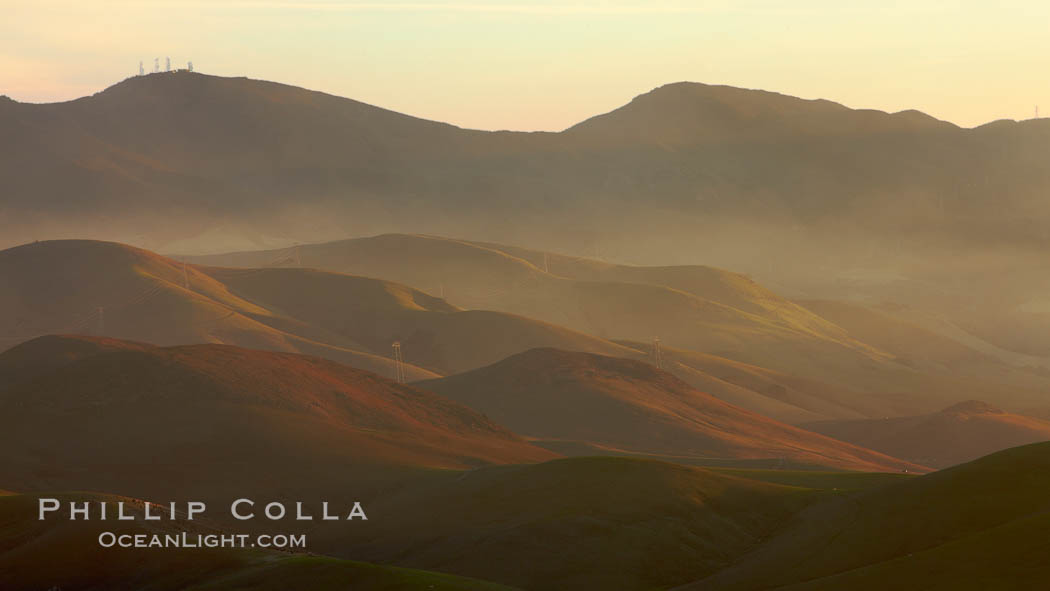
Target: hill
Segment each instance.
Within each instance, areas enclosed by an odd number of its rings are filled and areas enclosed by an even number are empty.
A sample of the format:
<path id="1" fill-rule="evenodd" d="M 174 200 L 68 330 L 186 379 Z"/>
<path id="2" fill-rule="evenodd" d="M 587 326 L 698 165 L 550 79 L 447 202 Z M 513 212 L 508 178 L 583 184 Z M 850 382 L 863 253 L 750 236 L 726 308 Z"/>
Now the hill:
<path id="1" fill-rule="evenodd" d="M 621 357 L 643 357 L 651 351 L 653 336 L 658 336 L 669 360 L 667 368 L 683 379 L 734 404 L 789 422 L 925 414 L 965 397 L 986 399 L 1015 410 L 1039 406 L 1050 384 L 1047 379 L 1013 366 L 1007 361 L 978 351 L 956 338 L 944 336 L 878 310 L 849 302 L 790 301 L 742 274 L 700 265 L 661 267 L 626 265 L 501 244 L 419 235 L 392 234 L 279 249 L 190 257 L 196 263 L 239 267 L 302 264 L 331 271 L 372 276 L 403 283 L 466 308 L 481 308 L 528 316 L 619 342 L 635 351 L 611 353 Z"/>
<path id="2" fill-rule="evenodd" d="M 804 428 L 844 441 L 936 468 L 942 468 L 976 459 L 994 452 L 1031 443 L 1050 440 L 1050 421 L 1009 413 L 988 404 L 977 401 L 965 401 L 929 415 L 848 421 L 823 421 L 804 424 Z"/>
<path id="3" fill-rule="evenodd" d="M 662 368 L 702 391 L 710 393 L 729 403 L 783 422 L 795 424 L 820 420 L 814 417 L 845 417 L 860 418 L 878 410 L 880 403 L 871 400 L 861 391 L 733 360 L 720 356 L 674 348 L 661 343 L 660 351 Z M 645 360 L 652 361 L 651 344 L 626 341 L 618 341 L 624 345 L 648 354 Z"/>
<path id="4" fill-rule="evenodd" d="M 16 490 L 125 490 L 140 498 L 226 499 L 223 495 L 242 495 L 246 487 L 255 492 L 312 498 L 338 490 L 340 497 L 366 493 L 374 480 L 423 467 L 457 467 L 538 461 L 554 457 L 469 409 L 428 392 L 319 358 L 217 345 L 158 347 L 92 340 L 87 337 L 44 337 L 0 355 L 0 460 L 7 487 Z M 30 365 L 10 362 L 36 358 Z"/>
<path id="5" fill-rule="evenodd" d="M 478 410 L 520 433 L 567 451 L 566 443 L 582 443 L 622 451 L 694 458 L 772 458 L 844 469 L 878 471 L 921 470 L 921 467 L 796 428 L 727 404 L 644 362 L 550 349 L 538 349 L 510 357 L 494 365 L 437 380 L 420 382 L 421 386 Z"/>
<path id="6" fill-rule="evenodd" d="M 718 474 L 704 469 L 630 458 L 571 458 L 530 466 L 504 466 L 449 474 L 415 486 L 406 487 L 371 504 L 370 520 L 349 532 L 313 532 L 310 537 L 342 556 L 455 573 L 537 590 L 607 589 L 613 591 L 661 588 L 691 580 L 725 566 L 775 529 L 790 515 L 814 500 L 813 491 Z"/>
<path id="7" fill-rule="evenodd" d="M 0 302 L 10 313 L 0 320 L 0 343 L 10 346 L 43 334 L 86 333 L 165 345 L 217 342 L 253 348 L 318 355 L 389 376 L 395 375 L 390 343 L 400 340 L 407 361 L 406 374 L 409 379 L 421 379 L 489 364 L 510 354 L 538 346 L 556 346 L 607 353 L 622 351 L 623 347 L 549 324 L 503 313 L 463 310 L 417 290 L 392 282 L 298 268 L 226 269 L 189 265 L 140 249 L 116 243 L 72 240 L 40 242 L 0 251 L 0 272 L 6 279 L 0 286 Z"/>
<path id="8" fill-rule="evenodd" d="M 146 587 L 160 591 L 248 588 L 258 591 L 297 588 L 324 590 L 345 589 L 348 584 L 361 591 L 381 591 L 390 589 L 464 591 L 512 591 L 508 587 L 446 575 L 286 552 L 223 548 L 209 549 L 170 548 L 149 550 L 149 560 L 142 560 L 142 549 L 101 548 L 96 541 L 100 533 L 108 531 L 120 535 L 180 535 L 186 532 L 193 541 L 196 535 L 227 533 L 190 522 L 143 521 L 143 500 L 111 495 L 84 493 L 47 495 L 62 502 L 123 503 L 138 520 L 131 522 L 53 520 L 42 522 L 37 519 L 37 495 L 17 495 L 0 498 L 0 579 L 8 589 L 140 589 Z"/>
<path id="9" fill-rule="evenodd" d="M 1021 588 L 1044 585 L 1049 574 L 1040 562 L 1025 563 L 1047 545 L 1043 531 L 1050 487 L 1050 443 L 1039 443 L 1006 450 L 960 466 L 817 503 L 797 514 L 783 530 L 736 564 L 718 574 L 682 588 L 711 590 L 879 588 L 894 580 L 904 589 L 938 589 Z"/>
<path id="10" fill-rule="evenodd" d="M 294 247 L 295 259 L 318 269 L 380 278 L 410 285 L 470 308 L 498 310 L 537 318 L 599 336 L 643 340 L 657 334 L 672 345 L 700 350 L 725 350 L 737 352 L 744 346 L 768 342 L 843 348 L 877 359 L 887 355 L 850 338 L 842 329 L 737 273 L 705 266 L 659 267 L 626 266 L 491 243 L 483 243 L 432 236 L 393 234 Z M 239 267 L 257 267 L 288 258 L 288 249 L 188 257 L 197 263 Z"/>
<path id="11" fill-rule="evenodd" d="M 639 226 L 660 222 L 678 237 L 686 237 L 685 228 L 711 217 L 777 223 L 788 220 L 826 229 L 830 217 L 869 232 L 899 231 L 902 218 L 951 237 L 1033 240 L 1039 237 L 981 200 L 998 182 L 1017 205 L 1026 204 L 1046 178 L 1047 168 L 1031 166 L 1050 141 L 1046 122 L 1000 123 L 968 131 L 912 111 L 893 114 L 848 108 L 826 100 L 810 101 L 768 92 L 686 82 L 656 87 L 610 113 L 592 118 L 560 133 L 480 132 L 420 119 L 346 99 L 271 82 L 176 72 L 129 78 L 95 95 L 64 103 L 37 105 L 6 101 L 0 104 L 4 177 L 10 179 L 12 214 L 58 233 L 84 235 L 89 228 L 126 241 L 140 232 L 154 241 L 186 239 L 201 233 L 201 211 L 209 211 L 207 226 L 239 226 L 242 243 L 254 236 L 279 235 L 296 240 L 317 239 L 316 231 L 335 233 L 335 228 L 404 225 L 479 238 L 551 236 L 550 219 L 592 212 L 575 237 L 556 228 L 562 246 L 629 230 L 626 249 L 641 247 Z M 435 223 L 450 205 L 466 213 Z M 289 207 L 282 196 L 299 194 L 300 206 Z M 1006 156 L 1003 146 L 1014 146 L 1018 155 Z M 25 242 L 32 235 L 16 235 L 8 240 Z M 648 194 L 644 208 L 635 198 Z M 879 199 L 894 201 L 877 209 Z"/>
<path id="12" fill-rule="evenodd" d="M 926 310 L 947 310 L 955 323 L 1002 348 L 1045 356 L 1049 349 L 1045 274 L 1040 272 L 1050 212 L 1043 197 L 1050 170 L 1043 156 L 1050 148 L 1050 120 L 1002 121 L 964 130 L 913 111 L 889 114 L 761 91 L 685 82 L 653 88 L 620 108 L 558 133 L 482 132 L 419 119 L 355 101 L 270 82 L 177 72 L 130 78 L 92 96 L 63 103 L 35 105 L 0 100 L 0 174 L 5 180 L 3 247 L 42 238 L 85 237 L 117 240 L 167 252 L 207 252 L 280 246 L 383 232 L 418 232 L 542 246 L 550 249 L 665 265 L 705 264 L 747 272 L 807 298 L 865 300 L 889 289 Z"/>

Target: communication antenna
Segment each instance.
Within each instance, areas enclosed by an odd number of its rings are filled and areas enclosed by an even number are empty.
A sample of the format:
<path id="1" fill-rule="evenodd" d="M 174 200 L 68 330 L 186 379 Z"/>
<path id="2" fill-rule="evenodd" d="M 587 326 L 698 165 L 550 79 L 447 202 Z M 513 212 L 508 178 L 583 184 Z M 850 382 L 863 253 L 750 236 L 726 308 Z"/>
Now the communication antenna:
<path id="1" fill-rule="evenodd" d="M 1035 107 L 1035 118 L 1038 119 L 1039 119 L 1040 115 L 1039 114 L 1039 107 L 1037 104 Z"/>
<path id="2" fill-rule="evenodd" d="M 392 345 L 395 368 L 395 381 L 400 384 L 406 383 L 406 379 L 400 341 L 395 341 Z"/>
<path id="3" fill-rule="evenodd" d="M 153 71 L 154 73 L 158 73 L 160 70 L 159 62 L 159 58 L 155 58 L 154 68 Z"/>
<path id="4" fill-rule="evenodd" d="M 165 71 L 170 73 L 171 69 L 171 62 L 170 57 L 166 57 L 166 62 Z"/>
<path id="5" fill-rule="evenodd" d="M 192 61 L 189 61 L 187 65 L 187 69 L 189 72 L 193 72 L 194 70 Z"/>
<path id="6" fill-rule="evenodd" d="M 143 76 L 145 74 L 144 69 L 143 63 L 140 59 L 138 73 L 139 71 L 139 76 Z"/>
<path id="7" fill-rule="evenodd" d="M 653 363 L 658 369 L 663 369 L 662 351 L 659 337 L 653 337 L 650 355 Z"/>

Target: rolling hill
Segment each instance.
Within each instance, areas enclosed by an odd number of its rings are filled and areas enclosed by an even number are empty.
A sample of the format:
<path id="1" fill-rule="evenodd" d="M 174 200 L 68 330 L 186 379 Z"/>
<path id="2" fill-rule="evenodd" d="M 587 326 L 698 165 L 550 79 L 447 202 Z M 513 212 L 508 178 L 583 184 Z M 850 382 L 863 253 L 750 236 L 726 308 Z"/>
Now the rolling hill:
<path id="1" fill-rule="evenodd" d="M 435 477 L 428 482 L 404 488 L 370 504 L 370 520 L 351 530 L 314 531 L 310 538 L 340 556 L 479 577 L 531 590 L 557 591 L 604 589 L 615 591 L 662 588 L 692 580 L 723 567 L 780 526 L 785 519 L 814 500 L 813 491 L 719 474 L 705 469 L 631 458 L 572 458 L 528 466 L 493 467 Z"/>
<path id="2" fill-rule="evenodd" d="M 409 473 L 418 468 L 479 466 L 483 464 L 533 462 L 554 457 L 469 409 L 428 392 L 319 358 L 214 345 L 156 347 L 83 337 L 43 337 L 0 355 L 0 442 L 0 463 L 7 488 L 18 490 L 124 490 L 139 498 L 224 499 L 223 495 L 243 495 L 245 489 L 287 497 L 298 493 L 309 499 L 337 492 L 341 498 L 369 492 L 372 480 Z"/>
<path id="3" fill-rule="evenodd" d="M 1050 481 L 1050 443 L 1039 443 L 1002 451 L 978 460 L 927 475 L 832 498 L 826 502 L 814 504 L 795 515 L 789 525 L 730 568 L 680 589 L 726 590 L 793 589 L 884 589 L 890 580 L 907 589 L 1018 589 L 1044 586 L 1050 574 L 1037 557 L 1046 546 L 1045 529 Z"/>
<path id="4" fill-rule="evenodd" d="M 834 301 L 790 301 L 741 274 L 702 265 L 659 267 L 615 264 L 591 258 L 570 256 L 500 244 L 418 235 L 393 234 L 280 249 L 191 257 L 194 262 L 235 267 L 300 264 L 333 271 L 371 276 L 407 284 L 459 306 L 495 310 L 528 316 L 616 341 L 635 350 L 614 355 L 637 358 L 650 352 L 654 335 L 659 337 L 668 361 L 667 368 L 681 378 L 732 403 L 787 422 L 910 415 L 933 412 L 964 397 L 986 399 L 1015 410 L 1038 407 L 1050 388 L 1050 380 L 977 350 L 956 336 L 945 336 L 890 314 L 857 304 Z"/>
<path id="5" fill-rule="evenodd" d="M 937 413 L 922 416 L 844 421 L 823 421 L 801 425 L 807 429 L 860 446 L 936 468 L 942 468 L 973 460 L 997 451 L 1026 444 L 1050 440 L 1050 421 L 1009 413 L 981 401 L 966 401 L 951 406 Z"/>
<path id="6" fill-rule="evenodd" d="M 279 246 L 387 232 L 417 232 L 532 245 L 574 253 L 601 254 L 616 260 L 663 265 L 704 264 L 746 272 L 805 298 L 867 300 L 890 290 L 895 301 L 947 312 L 956 324 L 1005 349 L 1044 357 L 1049 352 L 1046 274 L 1041 272 L 1050 212 L 1043 197 L 1049 180 L 1050 120 L 1000 121 L 966 130 L 913 111 L 890 114 L 762 91 L 686 82 L 668 84 L 639 95 L 624 106 L 557 133 L 483 132 L 420 119 L 346 99 L 271 82 L 175 72 L 130 78 L 89 97 L 58 104 L 24 104 L 0 97 L 0 177 L 6 180 L 1 212 L 6 229 L 0 248 L 43 238 L 83 237 L 122 241 L 161 251 L 202 253 Z"/>
<path id="7" fill-rule="evenodd" d="M 626 351 L 624 347 L 553 325 L 505 313 L 462 310 L 440 299 L 396 283 L 300 268 L 226 269 L 189 265 L 143 250 L 116 243 L 74 240 L 33 243 L 0 252 L 0 302 L 10 313 L 0 319 L 0 343 L 10 346 L 43 334 L 85 333 L 166 345 L 212 342 L 322 356 L 392 377 L 391 342 L 400 341 L 406 358 L 408 379 L 421 379 L 478 367 L 532 347 L 552 346 L 614 354 Z"/>
<path id="8" fill-rule="evenodd" d="M 533 317 L 606 338 L 645 340 L 655 334 L 674 346 L 699 350 L 751 351 L 768 343 L 790 343 L 796 346 L 848 349 L 857 354 L 880 360 L 889 356 L 849 337 L 843 329 L 736 273 L 705 266 L 651 267 L 616 265 L 592 259 L 565 256 L 502 245 L 419 235 L 383 235 L 373 237 L 294 247 L 294 256 L 299 263 L 325 270 L 380 278 L 410 285 L 470 308 L 498 310 Z M 197 263 L 239 267 L 258 267 L 288 258 L 288 249 L 188 257 Z"/>
<path id="9" fill-rule="evenodd" d="M 493 365 L 445 378 L 420 382 L 421 386 L 475 409 L 521 433 L 567 454 L 576 445 L 583 445 L 585 454 L 595 453 L 589 445 L 608 450 L 696 459 L 746 459 L 765 458 L 844 469 L 878 471 L 923 470 L 919 466 L 827 438 L 738 408 L 697 390 L 672 375 L 640 361 L 539 348 L 509 358 Z"/>

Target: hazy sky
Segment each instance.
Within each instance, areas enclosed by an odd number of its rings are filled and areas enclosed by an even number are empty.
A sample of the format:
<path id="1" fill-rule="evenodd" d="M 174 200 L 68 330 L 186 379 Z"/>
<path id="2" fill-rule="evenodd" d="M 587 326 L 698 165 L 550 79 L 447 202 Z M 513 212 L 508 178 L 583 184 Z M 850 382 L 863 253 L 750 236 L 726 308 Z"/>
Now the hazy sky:
<path id="1" fill-rule="evenodd" d="M 762 1 L 695 0 L 437 1 L 389 2 L 244 0 L 100 1 L 3 0 L 0 16 L 0 92 L 21 101 L 50 102 L 91 94 L 136 72 L 140 59 L 152 68 L 153 57 L 170 56 L 175 66 L 192 59 L 199 72 L 273 80 L 345 96 L 415 115 L 482 129 L 556 130 L 628 102 L 633 96 L 665 83 L 684 80 L 766 89 L 809 98 L 826 98 L 852 106 L 894 111 L 912 107 L 968 127 L 999 118 L 1029 119 L 1038 104 L 1050 115 L 1050 2 L 969 0 L 853 1 L 829 0 Z"/>

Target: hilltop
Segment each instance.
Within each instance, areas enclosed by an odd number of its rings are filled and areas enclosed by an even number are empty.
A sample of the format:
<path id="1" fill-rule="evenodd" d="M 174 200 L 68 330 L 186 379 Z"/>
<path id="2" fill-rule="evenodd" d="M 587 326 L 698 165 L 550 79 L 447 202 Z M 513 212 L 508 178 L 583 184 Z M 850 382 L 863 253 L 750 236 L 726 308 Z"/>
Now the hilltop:
<path id="1" fill-rule="evenodd" d="M 777 588 L 804 589 L 884 589 L 887 581 L 905 581 L 908 589 L 963 589 L 1040 587 L 1050 575 L 1040 561 L 1030 562 L 1046 547 L 1045 530 L 1050 484 L 1050 443 L 1039 443 L 1002 451 L 966 464 L 815 504 L 796 515 L 788 526 L 732 567 L 681 589 L 736 591 Z"/>
<path id="2" fill-rule="evenodd" d="M 468 408 L 425 391 L 320 358 L 215 345 L 157 347 L 80 337 L 45 337 L 0 354 L 0 459 L 7 487 L 17 490 L 120 490 L 141 498 L 224 498 L 223 494 L 242 494 L 246 486 L 260 494 L 329 494 L 338 489 L 342 495 L 364 494 L 372 479 L 416 468 L 457 467 L 538 461 L 554 457 Z"/>
<path id="3" fill-rule="evenodd" d="M 388 281 L 303 268 L 224 269 L 187 264 L 120 243 L 77 240 L 36 242 L 0 252 L 0 272 L 6 279 L 0 286 L 0 303 L 9 313 L 0 320 L 0 343 L 10 346 L 44 334 L 84 333 L 165 345 L 224 343 L 246 347 L 317 355 L 392 377 L 391 343 L 402 342 L 408 379 L 422 379 L 481 366 L 521 351 L 544 345 L 614 354 L 627 348 L 550 324 L 510 314 L 479 310 L 464 310 L 418 290 Z"/>
<path id="4" fill-rule="evenodd" d="M 1050 421 L 1006 412 L 982 401 L 965 401 L 931 414 L 918 416 L 846 421 L 823 421 L 803 424 L 804 428 L 844 441 L 936 468 L 943 468 L 975 459 L 1003 449 L 1044 441 L 1050 441 Z"/>
<path id="5" fill-rule="evenodd" d="M 585 455 L 595 453 L 593 447 L 610 451 L 668 456 L 683 459 L 771 459 L 852 470 L 879 471 L 920 470 L 924 468 L 793 427 L 731 405 L 695 389 L 670 374 L 639 361 L 551 349 L 536 349 L 514 356 L 487 367 L 441 379 L 420 382 L 420 386 L 460 402 L 523 434 L 565 453 L 582 444 Z"/>
<path id="6" fill-rule="evenodd" d="M 592 457 L 558 460 L 530 466 L 502 466 L 449 475 L 403 489 L 371 504 L 375 518 L 350 532 L 338 527 L 312 535 L 337 555 L 418 568 L 441 570 L 534 590 L 557 591 L 600 589 L 615 591 L 662 588 L 692 580 L 723 567 L 778 528 L 787 517 L 815 500 L 814 491 L 729 476 L 698 468 L 641 459 Z"/>
<path id="7" fill-rule="evenodd" d="M 669 371 L 695 386 L 742 407 L 788 422 L 927 414 L 963 398 L 987 399 L 1015 410 L 1042 405 L 1050 381 L 971 347 L 971 340 L 935 333 L 888 313 L 850 302 L 805 300 L 795 302 L 746 275 L 706 265 L 653 266 L 629 265 L 504 244 L 415 234 L 388 234 L 295 247 L 188 257 L 199 264 L 251 268 L 269 264 L 286 266 L 298 260 L 304 265 L 335 272 L 369 276 L 408 285 L 460 307 L 488 309 L 527 316 L 614 341 L 628 350 L 613 352 L 581 347 L 550 346 L 639 359 L 649 357 L 654 337 L 659 337 Z"/>
<path id="8" fill-rule="evenodd" d="M 827 100 L 809 101 L 770 92 L 684 82 L 659 87 L 614 110 L 557 133 L 481 132 L 416 118 L 348 99 L 267 81 L 175 72 L 130 78 L 92 96 L 56 104 L 0 103 L 1 152 L 11 220 L 19 222 L 5 247 L 40 234 L 93 235 L 126 240 L 146 236 L 153 247 L 198 236 L 205 229 L 228 225 L 247 245 L 253 235 L 303 240 L 345 235 L 348 227 L 394 227 L 491 239 L 502 236 L 579 248 L 596 239 L 623 252 L 642 247 L 647 233 L 638 228 L 660 222 L 664 237 L 714 244 L 685 230 L 708 219 L 736 220 L 770 227 L 796 224 L 824 228 L 833 220 L 876 235 L 899 230 L 900 219 L 915 220 L 914 231 L 937 233 L 938 240 L 1031 243 L 1040 237 L 999 212 L 1004 208 L 989 200 L 991 186 L 1022 206 L 1046 180 L 1047 168 L 1030 169 L 1050 142 L 1050 124 L 1040 121 L 961 129 L 913 111 L 894 114 L 847 108 Z M 753 232 L 743 232 L 734 245 L 744 249 Z M 297 194 L 297 205 L 289 208 L 284 196 Z M 1016 147 L 1019 157 L 1003 153 L 1004 146 Z"/>

